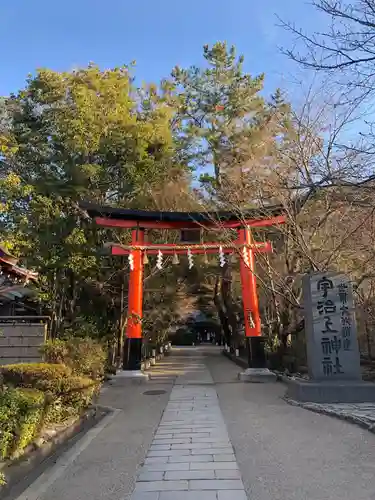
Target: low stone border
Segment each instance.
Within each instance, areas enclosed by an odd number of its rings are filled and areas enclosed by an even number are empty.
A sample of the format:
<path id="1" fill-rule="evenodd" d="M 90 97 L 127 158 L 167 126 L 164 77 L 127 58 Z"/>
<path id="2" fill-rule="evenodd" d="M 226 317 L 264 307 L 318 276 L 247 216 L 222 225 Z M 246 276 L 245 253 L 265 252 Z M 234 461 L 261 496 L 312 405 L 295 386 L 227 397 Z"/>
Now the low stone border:
<path id="1" fill-rule="evenodd" d="M 308 402 L 300 402 L 289 398 L 285 396 L 283 399 L 290 405 L 300 407 L 319 414 L 322 414 L 333 417 L 353 423 L 375 434 L 375 404 L 365 403 L 349 404 L 324 404 Z M 363 413 L 361 416 L 360 411 L 364 412 L 365 408 L 374 410 L 373 419 L 368 417 Z"/>
<path id="2" fill-rule="evenodd" d="M 156 362 L 162 360 L 165 356 L 169 356 L 171 352 L 172 348 L 172 347 L 169 343 L 165 345 L 164 344 L 162 351 L 159 347 L 159 352 L 156 352 L 156 354 L 154 358 L 148 358 L 142 362 L 141 367 L 141 371 L 146 371 L 156 364 Z"/>
<path id="3" fill-rule="evenodd" d="M 25 453 L 20 458 L 10 461 L 0 463 L 0 472 L 3 472 L 6 477 L 7 484 L 0 489 L 2 499 L 7 500 L 13 498 L 14 493 L 17 496 L 29 486 L 60 454 L 68 448 L 72 446 L 81 435 L 89 430 L 95 425 L 112 410 L 101 406 L 94 406 L 86 412 L 70 426 L 62 430 L 53 436 L 39 447 L 35 445 L 31 445 Z"/>
<path id="4" fill-rule="evenodd" d="M 281 382 L 286 384 L 292 380 L 299 380 L 304 381 L 309 380 L 309 377 L 299 373 L 291 374 L 287 374 L 286 372 L 282 372 L 278 370 L 270 370 L 277 375 L 277 381 Z"/>
<path id="5" fill-rule="evenodd" d="M 168 344 L 164 345 L 162 350 L 155 351 L 155 355 L 156 356 L 144 359 L 141 363 L 141 371 L 146 371 L 156 364 L 156 362 L 162 360 L 166 356 L 170 356 L 172 349 L 172 345 Z M 122 371 L 122 368 L 118 368 L 115 373 L 107 374 L 105 382 L 110 382 L 115 378 L 118 373 Z"/>

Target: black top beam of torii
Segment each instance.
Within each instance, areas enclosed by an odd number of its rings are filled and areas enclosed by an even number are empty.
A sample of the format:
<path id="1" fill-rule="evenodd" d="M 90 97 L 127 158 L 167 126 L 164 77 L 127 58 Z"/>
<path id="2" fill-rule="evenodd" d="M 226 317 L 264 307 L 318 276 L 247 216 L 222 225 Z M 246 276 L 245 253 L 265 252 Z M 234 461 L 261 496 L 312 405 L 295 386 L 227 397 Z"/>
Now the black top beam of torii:
<path id="1" fill-rule="evenodd" d="M 268 206 L 247 210 L 242 213 L 238 213 L 226 211 L 190 212 L 162 211 L 154 211 L 118 208 L 107 206 L 103 206 L 87 202 L 81 202 L 79 205 L 82 210 L 86 211 L 91 218 L 95 219 L 98 224 L 107 226 L 128 228 L 136 226 L 144 228 L 170 228 L 213 227 L 217 226 L 222 227 L 237 227 L 249 225 L 254 227 L 269 226 L 285 222 L 285 209 L 280 205 Z"/>

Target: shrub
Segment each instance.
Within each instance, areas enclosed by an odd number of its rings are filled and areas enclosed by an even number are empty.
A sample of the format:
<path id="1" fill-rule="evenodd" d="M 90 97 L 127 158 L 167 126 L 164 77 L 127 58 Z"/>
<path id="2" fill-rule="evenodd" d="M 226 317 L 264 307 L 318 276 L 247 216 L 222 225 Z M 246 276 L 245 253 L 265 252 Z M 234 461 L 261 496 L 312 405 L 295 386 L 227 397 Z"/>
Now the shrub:
<path id="1" fill-rule="evenodd" d="M 56 388 L 61 380 L 72 375 L 71 369 L 68 367 L 61 364 L 35 363 L 19 363 L 21 364 L 5 365 L 0 368 L 0 372 L 3 378 L 4 384 L 16 387 L 25 387 L 38 389 L 44 391 L 48 391 L 55 392 Z"/>
<path id="2" fill-rule="evenodd" d="M 96 394 L 98 394 L 101 384 L 88 378 L 76 376 L 71 376 L 60 381 L 56 386 L 50 402 L 46 416 L 46 423 L 55 423 L 63 421 L 70 417 L 79 415 L 86 408 L 90 405 Z"/>
<path id="3" fill-rule="evenodd" d="M 62 380 L 60 396 L 62 399 L 64 406 L 71 408 L 78 412 L 87 407 L 98 393 L 100 388 L 100 384 L 90 379 L 85 377 L 74 376 Z"/>
<path id="4" fill-rule="evenodd" d="M 43 392 L 45 400 L 44 417 L 44 422 L 48 424 L 59 423 L 70 417 L 79 415 L 92 401 L 94 397 L 99 391 L 100 387 L 100 383 L 89 378 L 72 375 L 71 369 L 61 364 L 33 363 L 13 365 L 6 365 L 0 368 L 0 373 L 2 373 L 4 378 L 4 382 L 10 386 L 22 388 L 27 388 Z M 6 441 L 7 437 L 12 441 L 12 433 L 5 424 L 12 414 L 17 415 L 16 403 L 13 397 L 8 403 L 2 414 L 0 414 L 0 427 L 3 420 L 4 422 L 4 435 L 3 439 Z M 3 394 L 10 394 L 9 390 Z M 33 418 L 31 414 L 28 418 Z"/>
<path id="5" fill-rule="evenodd" d="M 15 391 L 18 395 L 19 401 L 20 417 L 18 422 L 17 437 L 15 445 L 15 451 L 19 452 L 24 450 L 25 447 L 32 442 L 39 432 L 43 424 L 43 418 L 45 410 L 45 395 L 40 391 L 28 389 L 19 389 Z"/>
<path id="6" fill-rule="evenodd" d="M 70 368 L 60 364 L 34 363 L 27 364 L 11 365 L 4 365 L 0 370 L 3 375 L 5 383 L 11 386 L 16 387 L 30 388 L 41 391 L 46 394 L 46 412 L 45 419 L 46 423 L 57 423 L 62 421 L 70 416 L 77 415 L 92 402 L 93 397 L 98 393 L 101 384 L 88 378 L 72 375 Z"/>
<path id="7" fill-rule="evenodd" d="M 14 432 L 17 424 L 18 412 L 19 412 L 18 403 L 15 392 L 9 390 L 0 394 L 0 458 L 6 458 L 12 447 L 14 439 Z"/>
<path id="8" fill-rule="evenodd" d="M 87 337 L 85 338 L 72 338 L 65 340 L 59 340 L 47 341 L 42 348 L 42 352 L 44 356 L 45 361 L 51 363 L 61 363 L 71 368 L 74 374 L 89 377 L 95 380 L 102 378 L 104 376 L 106 361 L 106 353 L 102 344 L 97 341 Z"/>
<path id="9" fill-rule="evenodd" d="M 0 393 L 0 460 L 18 455 L 28 446 L 39 433 L 44 423 L 59 423 L 69 417 L 78 415 L 91 403 L 93 398 L 99 391 L 100 383 L 89 378 L 72 375 L 71 369 L 61 364 L 33 363 L 15 365 L 4 365 L 0 370 L 6 384 L 12 386 Z"/>
<path id="10" fill-rule="evenodd" d="M 54 340 L 50 340 L 45 342 L 41 349 L 42 353 L 44 356 L 44 360 L 49 363 L 56 364 L 66 364 L 66 360 L 69 355 L 69 351 L 67 345 L 67 341 L 56 339 Z"/>
<path id="11" fill-rule="evenodd" d="M 31 389 L 19 389 L 9 389 L 0 394 L 0 457 L 3 459 L 20 454 L 33 440 L 38 433 L 42 425 L 45 412 L 45 397 L 43 393 L 39 391 Z"/>

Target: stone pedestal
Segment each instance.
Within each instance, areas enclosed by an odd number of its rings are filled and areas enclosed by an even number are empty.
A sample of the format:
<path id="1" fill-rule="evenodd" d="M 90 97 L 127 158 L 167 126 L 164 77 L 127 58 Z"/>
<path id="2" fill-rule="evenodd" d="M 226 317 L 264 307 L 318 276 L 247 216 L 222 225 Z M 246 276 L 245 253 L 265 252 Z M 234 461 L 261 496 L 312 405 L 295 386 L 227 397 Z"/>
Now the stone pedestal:
<path id="1" fill-rule="evenodd" d="M 140 370 L 122 370 L 117 373 L 116 378 L 134 379 L 143 380 L 148 380 L 150 376 L 146 373 Z"/>
<path id="2" fill-rule="evenodd" d="M 318 273 L 313 272 L 303 277 L 303 292 L 307 357 L 310 380 L 292 379 L 288 381 L 287 397 L 291 399 L 304 402 L 327 403 L 346 403 L 375 402 L 375 384 L 362 381 L 359 350 L 358 346 L 352 285 L 348 277 L 339 273 L 330 272 Z"/>
<path id="3" fill-rule="evenodd" d="M 302 402 L 329 403 L 352 403 L 375 402 L 375 384 L 369 382 L 357 381 L 348 381 L 326 382 L 308 381 L 292 379 L 286 383 L 288 386 L 286 396 L 291 399 Z"/>
<path id="4" fill-rule="evenodd" d="M 260 336 L 255 336 L 253 337 L 246 337 L 247 352 L 248 358 L 248 365 L 250 368 L 261 369 L 266 368 L 265 345 L 265 339 Z"/>
<path id="5" fill-rule="evenodd" d="M 245 382 L 256 383 L 265 383 L 276 382 L 277 378 L 276 374 L 272 372 L 266 368 L 248 368 L 243 372 L 239 373 L 238 377 L 241 381 Z"/>
<path id="6" fill-rule="evenodd" d="M 126 338 L 123 348 L 123 370 L 132 371 L 138 371 L 141 369 L 142 357 L 142 338 Z"/>

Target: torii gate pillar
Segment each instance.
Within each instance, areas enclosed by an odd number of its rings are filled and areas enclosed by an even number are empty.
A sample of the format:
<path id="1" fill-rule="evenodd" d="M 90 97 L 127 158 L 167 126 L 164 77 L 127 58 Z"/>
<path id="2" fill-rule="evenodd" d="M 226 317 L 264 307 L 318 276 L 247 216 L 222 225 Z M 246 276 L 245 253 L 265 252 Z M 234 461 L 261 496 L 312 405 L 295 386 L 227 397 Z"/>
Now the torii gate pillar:
<path id="1" fill-rule="evenodd" d="M 242 288 L 242 298 L 244 314 L 244 318 L 246 342 L 248 354 L 248 362 L 250 368 L 266 368 L 266 360 L 264 346 L 264 339 L 261 335 L 261 323 L 256 285 L 255 264 L 254 252 L 253 248 L 245 247 L 248 257 L 247 262 L 241 255 L 240 264 L 240 272 Z M 252 236 L 249 228 L 245 227 L 238 230 L 238 240 L 240 244 L 249 245 L 254 244 Z"/>
<path id="2" fill-rule="evenodd" d="M 130 273 L 129 281 L 128 310 L 126 330 L 126 338 L 124 342 L 123 365 L 124 370 L 133 370 L 138 371 L 141 369 L 142 355 L 142 322 L 143 300 L 143 267 L 142 250 L 138 249 L 132 252 L 133 260 L 133 269 Z M 138 228 L 132 231 L 132 245 L 140 245 L 144 243 L 144 230 Z"/>

